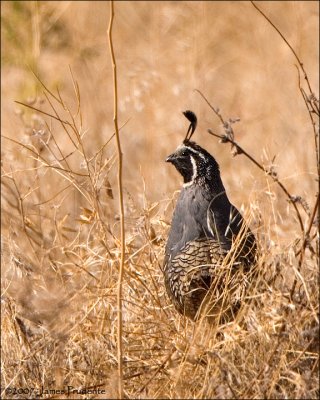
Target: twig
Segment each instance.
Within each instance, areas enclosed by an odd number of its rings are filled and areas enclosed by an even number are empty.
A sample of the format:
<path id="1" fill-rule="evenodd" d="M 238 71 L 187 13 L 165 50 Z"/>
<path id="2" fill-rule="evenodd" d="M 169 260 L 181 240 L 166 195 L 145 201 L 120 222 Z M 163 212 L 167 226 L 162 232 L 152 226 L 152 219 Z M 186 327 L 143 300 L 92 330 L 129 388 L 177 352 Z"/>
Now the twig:
<path id="1" fill-rule="evenodd" d="M 171 358 L 173 354 L 171 349 L 168 353 L 167 358 L 166 356 L 163 362 L 162 362 L 152 375 L 143 386 L 139 389 L 138 393 L 141 394 L 149 384 L 155 377 L 165 366 Z"/>
<path id="2" fill-rule="evenodd" d="M 24 199 L 21 194 L 15 179 L 13 175 L 13 171 L 11 171 L 12 175 L 11 179 L 13 183 L 17 193 L 19 204 L 19 213 L 20 213 L 23 230 L 27 238 L 36 258 L 37 258 L 39 262 L 39 256 L 33 244 L 30 236 L 28 232 L 26 223 L 27 219 L 25 210 L 24 205 Z"/>
<path id="3" fill-rule="evenodd" d="M 305 249 L 306 249 L 308 242 L 310 239 L 309 235 L 313 225 L 313 222 L 316 216 L 316 213 L 319 207 L 319 192 L 317 198 L 311 217 L 310 218 L 308 227 L 305 233 L 303 238 L 301 247 L 298 253 L 297 254 L 301 253 L 300 254 L 298 265 L 298 271 L 299 273 L 303 262 Z M 296 286 L 297 282 L 297 278 L 295 275 L 294 281 L 292 287 L 290 291 L 290 298 L 292 299 Z"/>
<path id="4" fill-rule="evenodd" d="M 211 129 L 208 129 L 208 133 L 218 138 L 224 143 L 230 143 L 236 150 L 236 154 L 243 154 L 261 170 L 273 179 L 273 181 L 277 183 L 282 190 L 286 195 L 289 201 L 293 206 L 296 212 L 302 234 L 304 239 L 304 227 L 301 215 L 296 204 L 296 203 L 282 182 L 280 182 L 277 176 L 273 174 L 273 172 L 262 165 L 254 158 L 239 145 L 234 139 L 234 134 L 232 128 L 229 123 L 229 127 L 231 131 L 230 134 L 226 134 L 222 135 L 214 133 Z M 224 119 L 218 110 L 214 108 L 200 90 L 196 89 L 194 90 L 197 91 L 219 118 L 223 124 L 224 128 L 228 126 L 228 122 L 224 120 Z"/>
<path id="5" fill-rule="evenodd" d="M 108 37 L 113 69 L 113 80 L 114 102 L 114 116 L 113 118 L 115 129 L 118 157 L 118 180 L 119 202 L 120 215 L 121 237 L 121 256 L 119 270 L 117 292 L 117 325 L 118 329 L 117 334 L 117 347 L 118 369 L 118 396 L 120 400 L 124 397 L 123 386 L 123 331 L 122 298 L 122 287 L 124 270 L 125 246 L 125 237 L 124 214 L 123 192 L 122 183 L 122 156 L 121 147 L 118 124 L 118 104 L 117 81 L 117 69 L 112 38 L 112 31 L 114 16 L 114 2 L 111 0 L 110 5 L 110 17 L 108 31 Z"/>
<path id="6" fill-rule="evenodd" d="M 251 3 L 254 7 L 268 22 L 278 33 L 289 48 L 292 53 L 296 59 L 303 74 L 309 90 L 309 95 L 307 95 L 305 91 L 301 85 L 300 78 L 300 72 L 298 67 L 296 65 L 298 72 L 298 83 L 299 89 L 309 114 L 314 134 L 315 142 L 316 162 L 316 166 L 319 177 L 319 170 L 320 172 L 319 159 L 318 134 L 316 130 L 316 124 L 313 117 L 314 113 L 319 119 L 319 100 L 316 99 L 311 87 L 308 76 L 304 68 L 303 64 L 301 60 L 294 49 L 291 45 L 286 38 L 276 26 L 252 0 Z M 300 251 L 299 250 L 300 255 L 298 263 L 298 272 L 300 272 L 304 257 L 304 253 L 308 243 L 309 239 L 309 235 L 315 216 L 317 210 L 319 206 L 319 191 L 317 194 L 317 199 L 314 210 L 310 219 L 309 225 L 306 231 L 303 229 L 302 241 L 302 245 Z M 290 297 L 292 298 L 294 293 L 297 281 L 296 276 L 290 292 Z M 294 199 L 291 199 L 292 204 Z M 296 205 L 295 208 L 297 210 Z"/>
<path id="7" fill-rule="evenodd" d="M 285 37 L 281 32 L 275 25 L 263 12 L 252 0 L 251 3 L 254 7 L 269 23 L 278 33 L 290 49 L 296 59 L 299 64 L 300 67 L 304 74 L 304 77 L 308 85 L 308 87 L 310 91 L 311 94 L 312 92 L 312 91 L 307 74 L 305 70 L 302 62 L 293 48 Z"/>
<path id="8" fill-rule="evenodd" d="M 317 115 L 317 116 L 319 120 L 319 108 L 318 110 L 316 101 L 312 101 L 310 96 L 309 94 L 309 98 L 301 85 L 300 75 L 300 71 L 297 65 L 294 66 L 297 68 L 298 76 L 298 84 L 300 92 L 303 98 L 305 104 L 307 108 L 311 123 L 314 134 L 315 145 L 316 167 L 317 165 L 318 177 L 320 172 L 319 157 L 318 138 L 318 134 L 316 128 L 316 123 L 314 120 L 314 114 Z"/>
<path id="9" fill-rule="evenodd" d="M 57 166 L 51 164 L 44 158 L 30 147 L 24 144 L 13 139 L 3 135 L 2 137 L 24 148 L 33 154 L 32 158 L 42 163 L 43 167 L 50 168 L 69 181 L 82 195 L 88 202 L 92 207 L 93 205 L 88 195 L 87 195 L 75 179 L 73 175 L 84 177 L 88 177 L 88 174 L 83 174 Z"/>
<path id="10" fill-rule="evenodd" d="M 16 103 L 31 109 L 35 111 L 48 116 L 60 122 L 65 130 L 66 130 L 65 125 L 69 126 L 75 131 L 74 127 L 72 127 L 71 123 L 67 121 L 65 121 L 58 117 L 32 106 L 25 103 L 19 101 L 15 101 L 15 103 Z M 68 136 L 76 149 L 78 149 L 78 147 L 72 138 L 71 138 L 70 134 L 66 131 L 68 135 Z M 47 99 L 50 105 L 52 105 L 51 104 L 48 97 L 46 96 Z"/>
<path id="11" fill-rule="evenodd" d="M 318 140 L 318 136 L 316 130 L 315 122 L 313 118 L 313 113 L 319 117 L 319 101 L 315 99 L 309 80 L 307 73 L 304 68 L 303 64 L 301 60 L 292 46 L 281 32 L 275 25 L 264 13 L 252 0 L 251 2 L 254 7 L 268 22 L 278 33 L 289 48 L 292 53 L 296 59 L 302 71 L 309 90 L 309 95 L 308 97 L 301 85 L 300 80 L 300 73 L 299 69 L 296 65 L 298 72 L 298 79 L 299 89 L 301 93 L 307 108 L 311 121 L 314 133 L 316 154 L 317 170 L 319 175 L 319 157 Z"/>

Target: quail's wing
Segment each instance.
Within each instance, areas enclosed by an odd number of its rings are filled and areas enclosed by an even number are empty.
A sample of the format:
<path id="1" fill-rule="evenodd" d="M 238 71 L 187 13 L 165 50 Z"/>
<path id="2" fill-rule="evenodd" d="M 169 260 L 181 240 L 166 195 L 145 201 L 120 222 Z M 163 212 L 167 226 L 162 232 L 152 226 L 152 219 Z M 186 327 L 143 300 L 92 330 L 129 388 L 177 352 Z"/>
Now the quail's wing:
<path id="1" fill-rule="evenodd" d="M 209 208 L 207 212 L 207 219 L 208 229 L 219 243 L 222 249 L 227 250 L 231 250 L 233 241 L 236 245 L 235 250 L 236 254 L 240 255 L 242 259 L 245 259 L 249 264 L 253 262 L 256 251 L 255 237 L 243 219 L 239 211 L 232 205 L 229 206 L 228 213 L 221 213 L 220 210 L 216 210 Z"/>
<path id="2" fill-rule="evenodd" d="M 233 236 L 237 234 L 241 230 L 241 226 L 243 221 L 240 212 L 232 205 L 222 210 L 220 209 L 214 209 L 211 207 L 208 208 L 207 213 L 207 226 L 208 230 L 216 240 L 225 246 L 227 243 L 232 241 Z"/>

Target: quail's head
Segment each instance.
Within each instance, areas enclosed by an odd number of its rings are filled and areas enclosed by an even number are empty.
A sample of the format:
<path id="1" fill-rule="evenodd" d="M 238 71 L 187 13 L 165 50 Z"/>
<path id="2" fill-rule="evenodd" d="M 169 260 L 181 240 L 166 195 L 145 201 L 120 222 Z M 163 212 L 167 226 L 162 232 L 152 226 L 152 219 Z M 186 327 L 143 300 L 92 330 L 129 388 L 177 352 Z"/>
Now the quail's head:
<path id="1" fill-rule="evenodd" d="M 190 140 L 193 133 L 194 133 L 197 123 L 197 119 L 195 115 L 192 111 L 187 111 L 183 113 L 190 122 L 190 125 L 185 139 L 181 145 L 179 145 L 175 152 L 170 155 L 166 158 L 166 162 L 171 162 L 182 176 L 184 181 L 184 186 L 188 186 L 194 183 L 207 181 L 209 182 L 220 176 L 219 167 L 217 162 L 207 151 L 197 144 Z"/>

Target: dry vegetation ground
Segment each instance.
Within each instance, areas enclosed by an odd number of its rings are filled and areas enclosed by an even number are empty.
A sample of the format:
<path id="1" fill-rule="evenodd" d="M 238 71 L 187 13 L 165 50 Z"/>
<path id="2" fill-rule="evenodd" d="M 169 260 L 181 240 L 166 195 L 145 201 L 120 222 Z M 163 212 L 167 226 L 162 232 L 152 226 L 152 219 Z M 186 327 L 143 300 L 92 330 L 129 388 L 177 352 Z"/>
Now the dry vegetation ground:
<path id="1" fill-rule="evenodd" d="M 250 2 L 115 2 L 114 44 L 118 67 L 119 88 L 119 120 L 123 150 L 126 235 L 126 257 L 123 287 L 123 335 L 124 391 L 127 398 L 319 398 L 318 362 L 318 254 L 316 206 L 318 182 L 315 135 L 307 108 L 320 104 L 311 96 L 303 76 L 300 81 L 308 96 L 305 101 L 299 89 L 297 62 L 287 45 Z M 117 360 L 116 290 L 120 254 L 116 148 L 113 133 L 113 93 L 111 64 L 107 39 L 109 5 L 105 2 L 41 2 L 2 2 L 2 119 L 2 365 L 1 384 L 2 398 L 36 398 L 36 390 L 81 389 L 104 390 L 106 394 L 43 394 L 49 398 L 117 398 Z M 185 109 L 194 110 L 200 120 L 195 140 L 208 149 L 220 163 L 223 180 L 232 201 L 247 217 L 257 237 L 261 254 L 257 278 L 236 320 L 226 325 L 208 325 L 205 320 L 195 324 L 177 314 L 166 297 L 161 269 L 165 242 L 180 183 L 177 173 L 162 161 L 181 141 L 186 130 L 186 123 L 181 113 Z M 259 6 L 282 31 L 303 62 L 312 88 L 318 88 L 319 2 L 290 2 L 258 2 Z M 262 165 L 275 173 L 293 197 L 295 209 L 272 176 L 268 176 L 243 155 L 232 158 L 228 147 L 206 132 L 209 127 L 218 134 L 225 134 L 221 122 L 194 88 L 201 90 L 215 107 L 219 106 L 224 118 L 240 117 L 241 121 L 233 125 L 237 142 Z M 317 113 L 312 114 L 318 130 Z M 19 106 L 14 99 L 30 106 Z M 31 71 L 40 77 L 40 83 Z"/>

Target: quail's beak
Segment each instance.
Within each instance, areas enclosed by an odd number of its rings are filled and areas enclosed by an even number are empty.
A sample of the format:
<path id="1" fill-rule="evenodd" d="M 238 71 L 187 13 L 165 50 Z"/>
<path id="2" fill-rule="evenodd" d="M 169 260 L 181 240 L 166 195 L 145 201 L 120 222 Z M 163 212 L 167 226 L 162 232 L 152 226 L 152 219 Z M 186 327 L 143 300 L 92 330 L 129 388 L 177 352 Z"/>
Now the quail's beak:
<path id="1" fill-rule="evenodd" d="M 175 154 L 174 153 L 170 155 L 166 158 L 166 160 L 164 161 L 169 162 L 174 163 L 174 162 L 176 158 Z"/>

